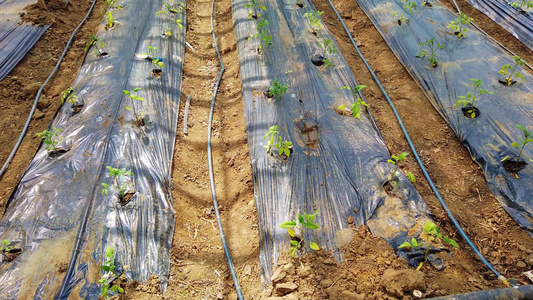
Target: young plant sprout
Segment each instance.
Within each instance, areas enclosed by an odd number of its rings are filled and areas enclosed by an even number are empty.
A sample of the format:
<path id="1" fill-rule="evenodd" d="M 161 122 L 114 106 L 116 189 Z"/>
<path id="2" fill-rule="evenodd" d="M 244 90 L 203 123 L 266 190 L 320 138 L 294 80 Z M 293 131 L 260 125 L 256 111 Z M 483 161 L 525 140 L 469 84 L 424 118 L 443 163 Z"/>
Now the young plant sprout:
<path id="1" fill-rule="evenodd" d="M 259 12 L 261 9 L 265 11 L 266 11 L 266 7 L 259 1 L 261 0 L 251 0 L 251 4 L 246 4 L 245 7 L 249 9 L 249 12 L 248 19 L 261 17 L 261 15 Z"/>
<path id="2" fill-rule="evenodd" d="M 117 0 L 105 0 L 104 4 L 109 5 L 109 7 L 113 8 L 118 10 L 119 9 L 123 8 L 123 5 L 121 4 L 116 4 L 117 2 Z"/>
<path id="3" fill-rule="evenodd" d="M 61 92 L 61 101 L 62 105 L 65 101 L 71 102 L 70 103 L 74 104 L 78 98 L 78 97 L 74 91 L 74 87 L 70 87 L 65 90 Z"/>
<path id="4" fill-rule="evenodd" d="M 498 72 L 499 74 L 507 76 L 504 80 L 499 80 L 500 82 L 509 86 L 515 83 L 517 81 L 513 80 L 513 75 L 515 79 L 521 78 L 522 83 L 524 81 L 524 77 L 520 72 L 516 71 L 517 66 L 523 66 L 526 64 L 525 60 L 518 56 L 513 56 L 513 60 L 515 61 L 514 65 L 508 64 L 502 66 L 500 71 Z"/>
<path id="5" fill-rule="evenodd" d="M 355 99 L 356 99 L 351 108 L 350 111 L 354 118 L 360 119 L 360 106 L 368 107 L 368 104 L 364 101 L 361 100 L 358 96 L 359 91 L 367 87 L 363 85 L 357 85 L 359 86 L 351 87 L 346 86 L 339 89 L 341 90 L 345 89 L 350 91 Z M 346 105 L 342 105 L 337 108 L 342 111 L 347 110 L 347 109 Z"/>
<path id="6" fill-rule="evenodd" d="M 286 93 L 288 88 L 288 84 L 284 83 L 282 83 L 277 79 L 275 79 L 271 84 L 271 85 L 268 91 L 268 94 L 270 98 L 276 97 L 276 100 L 280 100 L 282 95 Z"/>
<path id="7" fill-rule="evenodd" d="M 268 145 L 264 146 L 267 150 L 266 153 L 272 156 L 274 148 L 278 148 L 278 155 L 284 155 L 288 158 L 290 155 L 292 147 L 292 142 L 284 141 L 278 131 L 278 126 L 274 125 L 269 128 L 269 132 L 266 133 L 264 137 L 265 140 L 268 140 Z"/>
<path id="8" fill-rule="evenodd" d="M 89 35 L 90 42 L 87 43 L 84 49 L 85 52 L 87 52 L 89 48 L 93 46 L 96 48 L 94 52 L 93 53 L 97 56 L 104 55 L 108 54 L 102 50 L 105 46 L 105 42 L 102 39 L 97 37 L 90 34 Z"/>
<path id="9" fill-rule="evenodd" d="M 405 17 L 405 10 L 409 10 L 409 14 L 411 14 L 412 10 L 416 5 L 414 1 L 406 0 L 405 2 L 404 10 L 403 10 L 400 13 L 400 17 L 397 21 L 400 26 L 401 26 L 404 21 L 409 23 L 410 19 Z M 395 11 L 392 16 L 393 19 L 398 13 L 398 11 Z"/>
<path id="10" fill-rule="evenodd" d="M 450 23 L 447 27 L 459 37 L 465 37 L 465 33 L 470 30 L 469 29 L 464 27 L 473 21 L 473 18 L 469 17 L 465 14 L 461 12 L 458 16 L 456 20 L 457 21 L 450 21 Z"/>
<path id="11" fill-rule="evenodd" d="M 475 102 L 481 95 L 488 94 L 494 94 L 494 93 L 483 89 L 480 87 L 484 87 L 484 83 L 483 83 L 482 79 L 475 79 L 471 78 L 470 80 L 474 86 L 474 92 L 473 96 L 469 91 L 466 96 L 459 96 L 460 100 L 456 101 L 456 106 L 463 105 L 463 112 L 467 117 L 474 118 L 479 114 L 475 112 L 479 112 L 475 106 Z"/>
<path id="12" fill-rule="evenodd" d="M 324 57 L 322 61 L 323 62 L 328 70 L 332 65 L 332 63 L 330 59 L 326 57 L 326 53 L 331 54 L 337 53 L 337 49 L 336 47 L 330 39 L 324 39 L 326 40 L 320 42 L 319 44 L 321 48 Z"/>
<path id="13" fill-rule="evenodd" d="M 111 11 L 110 11 L 106 13 L 106 17 L 105 19 L 107 20 L 106 29 L 112 29 L 115 24 L 113 17 L 113 15 Z"/>
<path id="14" fill-rule="evenodd" d="M 403 161 L 403 160 L 410 154 L 405 152 L 398 155 L 391 155 L 391 159 L 388 159 L 388 163 L 395 165 L 395 167 L 393 171 L 390 176 L 389 182 L 391 183 L 393 187 L 397 187 L 397 183 L 394 179 L 398 173 L 399 171 L 399 163 Z M 408 171 L 407 176 L 413 183 L 416 183 L 416 179 L 414 175 L 410 172 L 409 173 Z"/>
<path id="15" fill-rule="evenodd" d="M 139 90 L 142 90 L 142 88 L 134 88 L 133 93 L 137 93 L 134 95 L 129 91 L 125 90 L 123 91 L 125 95 L 129 96 L 131 100 L 131 107 L 126 106 L 126 109 L 130 110 L 133 112 L 135 120 L 135 124 L 138 126 L 143 126 L 144 124 L 144 114 L 143 112 L 140 116 L 136 114 L 135 104 L 135 100 L 140 101 L 144 101 L 145 99 L 137 95 Z"/>
<path id="16" fill-rule="evenodd" d="M 109 296 L 108 295 L 109 291 L 113 292 L 124 293 L 124 289 L 118 284 L 114 284 L 111 288 L 110 286 L 115 279 L 122 277 L 122 274 L 118 274 L 115 272 L 116 268 L 114 264 L 114 249 L 111 247 L 107 247 L 105 251 L 105 259 L 104 263 L 100 267 L 103 272 L 102 278 L 98 281 L 102 285 L 101 289 L 102 297 L 108 300 Z"/>
<path id="17" fill-rule="evenodd" d="M 181 1 L 178 6 L 178 8 L 175 8 L 175 0 L 167 0 L 163 5 L 163 9 L 157 12 L 156 15 L 157 16 L 161 14 L 165 15 L 167 17 L 168 21 L 167 25 L 167 29 L 164 34 L 167 38 L 172 36 L 171 25 L 173 23 L 175 23 L 179 25 L 180 29 L 183 29 L 183 27 L 180 19 L 175 19 L 172 17 L 172 13 L 176 13 L 182 10 L 183 8 Z"/>
<path id="18" fill-rule="evenodd" d="M 318 29 L 319 29 L 322 27 L 320 21 L 320 16 L 323 15 L 324 12 L 323 11 L 319 11 L 311 10 L 311 11 L 304 14 L 304 17 L 307 18 L 312 28 L 312 33 L 316 35 L 318 33 Z"/>
<path id="19" fill-rule="evenodd" d="M 507 3 L 512 7 L 519 8 L 517 9 L 523 10 L 524 8 L 528 9 L 533 7 L 533 1 L 531 0 L 524 0 L 520 1 L 512 2 Z"/>
<path id="20" fill-rule="evenodd" d="M 460 248 L 456 241 L 446 236 L 443 237 L 438 228 L 433 222 L 429 221 L 424 224 L 423 231 L 420 235 L 421 241 L 417 241 L 417 238 L 412 238 L 411 242 L 405 242 L 398 247 L 401 248 L 408 248 L 412 250 L 419 247 L 426 247 L 426 253 L 425 251 L 424 261 L 420 262 L 420 263 L 416 270 L 420 270 L 423 265 L 427 260 L 427 257 L 432 246 L 439 247 L 444 243 L 446 243 L 458 249 Z"/>
<path id="21" fill-rule="evenodd" d="M 1 241 L 0 248 L 0 253 L 5 252 L 9 252 L 15 248 L 12 246 L 10 246 L 11 242 L 10 240 L 5 239 Z"/>
<path id="22" fill-rule="evenodd" d="M 517 124 L 516 127 L 520 129 L 524 134 L 524 139 L 519 138 L 517 139 L 521 142 L 514 142 L 510 144 L 512 148 L 513 147 L 516 148 L 520 148 L 518 156 L 516 159 L 516 163 L 519 163 L 522 155 L 523 150 L 527 144 L 531 143 L 533 142 L 533 138 L 531 134 L 527 129 L 522 126 Z M 506 161 L 509 157 L 510 156 L 506 156 L 500 161 Z M 532 162 L 533 162 L 533 159 L 528 159 Z"/>
<path id="23" fill-rule="evenodd" d="M 272 43 L 272 39 L 270 35 L 268 33 L 268 28 L 269 22 L 265 19 L 260 19 L 262 20 L 257 23 L 257 32 L 255 35 L 251 35 L 248 39 L 248 40 L 259 37 L 260 43 L 259 49 L 258 47 L 259 52 L 263 52 L 265 46 L 273 44 Z"/>
<path id="24" fill-rule="evenodd" d="M 45 130 L 35 135 L 42 139 L 45 144 L 48 145 L 46 149 L 49 153 L 56 152 L 57 150 L 56 145 L 63 139 L 62 137 L 58 137 L 61 132 L 63 132 L 64 131 L 53 126 L 52 130 Z"/>
<path id="25" fill-rule="evenodd" d="M 423 42 L 425 43 L 420 43 L 419 46 L 425 46 L 430 49 L 428 50 L 424 49 L 419 52 L 419 55 L 415 56 L 418 58 L 427 58 L 430 63 L 435 69 L 438 65 L 436 58 L 436 50 L 445 49 L 446 49 L 446 45 L 437 42 L 436 46 L 434 43 L 434 39 L 430 39 Z"/>
<path id="26" fill-rule="evenodd" d="M 141 54 L 146 56 L 146 59 L 151 60 L 153 67 L 151 74 L 154 77 L 160 77 L 162 72 L 161 68 L 165 68 L 165 64 L 163 63 L 162 58 L 158 57 L 155 56 L 155 51 L 159 48 L 157 47 L 148 46 L 148 50 L 149 49 L 147 53 L 143 53 Z M 158 68 L 159 66 L 161 69 Z"/>
<path id="27" fill-rule="evenodd" d="M 133 176 L 133 173 L 131 171 L 127 171 L 125 168 L 121 169 L 115 168 L 108 166 L 106 166 L 109 172 L 109 176 L 112 178 L 113 182 L 111 185 L 103 182 L 101 184 L 102 188 L 101 193 L 103 195 L 108 196 L 109 189 L 116 189 L 119 193 L 119 198 L 121 199 L 125 197 L 128 186 L 128 184 L 120 185 L 118 180 L 122 180 L 125 176 Z"/>
<path id="28" fill-rule="evenodd" d="M 304 213 L 304 216 L 298 213 L 298 220 L 291 221 L 287 221 L 281 224 L 280 227 L 286 229 L 291 238 L 290 256 L 294 257 L 296 250 L 301 250 L 304 245 L 304 238 L 305 234 L 304 230 L 307 229 L 312 230 L 320 228 L 320 226 L 313 222 L 315 219 L 318 211 L 313 214 Z M 311 249 L 316 251 L 320 249 L 318 245 L 314 242 L 311 242 L 309 246 Z"/>

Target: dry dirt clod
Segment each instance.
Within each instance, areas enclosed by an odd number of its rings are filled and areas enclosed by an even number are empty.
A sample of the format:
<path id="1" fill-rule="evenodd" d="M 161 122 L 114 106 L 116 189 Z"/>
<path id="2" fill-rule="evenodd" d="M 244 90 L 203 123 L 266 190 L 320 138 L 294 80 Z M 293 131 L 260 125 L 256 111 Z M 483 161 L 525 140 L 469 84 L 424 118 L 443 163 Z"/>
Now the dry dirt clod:
<path id="1" fill-rule="evenodd" d="M 281 283 L 277 284 L 275 290 L 275 294 L 279 296 L 285 295 L 294 291 L 298 289 L 298 287 L 295 283 L 291 282 L 286 282 L 288 283 Z"/>
<path id="2" fill-rule="evenodd" d="M 419 271 L 408 269 L 401 270 L 397 270 L 387 269 L 384 273 L 381 282 L 382 286 L 387 292 L 390 295 L 398 297 L 403 297 L 404 292 L 411 292 L 416 289 L 419 290 L 426 290 L 425 278 L 425 274 Z"/>

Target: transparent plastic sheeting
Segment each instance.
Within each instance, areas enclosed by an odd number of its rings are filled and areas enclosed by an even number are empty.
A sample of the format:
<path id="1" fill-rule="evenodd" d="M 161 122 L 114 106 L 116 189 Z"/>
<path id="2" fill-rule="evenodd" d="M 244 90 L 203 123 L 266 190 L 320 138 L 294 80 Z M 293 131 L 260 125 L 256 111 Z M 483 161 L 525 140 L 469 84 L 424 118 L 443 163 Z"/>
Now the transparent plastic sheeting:
<path id="1" fill-rule="evenodd" d="M 493 20 L 508 31 L 519 40 L 533 50 L 533 8 L 527 9 L 525 6 L 523 10 L 512 7 L 508 4 L 513 1 L 491 0 L 465 0 L 470 4 Z M 521 2 L 521 0 L 513 0 L 517 2 Z"/>
<path id="2" fill-rule="evenodd" d="M 400 26 L 392 17 L 393 11 L 401 11 L 404 6 L 401 1 L 377 0 L 358 0 L 359 4 L 372 21 L 397 57 L 419 84 L 430 100 L 470 152 L 472 157 L 482 168 L 489 186 L 504 208 L 529 234 L 533 236 L 533 163 L 528 161 L 533 158 L 533 147 L 529 144 L 522 152 L 523 159 L 529 163 L 516 177 L 510 174 L 503 168 L 501 160 L 507 156 L 512 159 L 517 157 L 519 149 L 509 146 L 513 142 L 519 142 L 519 138 L 524 139 L 524 133 L 514 125 L 519 124 L 533 132 L 533 76 L 518 66 L 518 70 L 525 76 L 523 84 L 520 80 L 513 86 L 503 85 L 497 81 L 505 76 L 497 74 L 501 67 L 508 63 L 513 65 L 514 61 L 510 55 L 481 33 L 470 26 L 465 38 L 459 38 L 446 28 L 449 22 L 456 19 L 456 15 L 439 2 L 432 2 L 433 7 L 419 6 L 415 7 L 409 17 L 411 21 Z M 470 78 L 482 79 L 486 90 L 494 92 L 496 95 L 481 95 L 474 105 L 481 111 L 479 117 L 472 119 L 465 117 L 455 105 L 460 96 L 466 96 L 468 92 L 473 94 L 474 90 Z M 421 48 L 418 44 L 432 38 L 438 43 L 446 44 L 447 50 L 437 50 L 438 68 L 431 68 L 427 60 L 416 58 Z"/>
<path id="3" fill-rule="evenodd" d="M 6 0 L 0 2 L 0 81 L 11 71 L 40 38 L 49 27 L 49 25 L 43 26 L 33 25 L 22 23 L 19 14 L 27 6 L 37 2 L 34 0 Z"/>
<path id="4" fill-rule="evenodd" d="M 232 5 L 235 31 L 238 43 L 246 127 L 253 171 L 256 203 L 260 233 L 260 256 L 263 284 L 269 284 L 273 266 L 277 261 L 281 252 L 288 252 L 288 236 L 285 230 L 278 227 L 282 222 L 296 219 L 298 213 L 319 211 L 315 221 L 322 227 L 306 234 L 306 241 L 316 241 L 323 249 L 332 250 L 337 259 L 343 258 L 338 248 L 350 241 L 351 233 L 347 219 L 352 215 L 355 225 L 367 224 L 375 235 L 385 238 L 395 248 L 406 240 L 407 230 L 416 234 L 428 219 L 428 207 L 405 176 L 400 175 L 397 190 L 398 198 L 387 196 L 382 187 L 393 171 L 393 166 L 387 163 L 389 152 L 373 119 L 363 108 L 360 120 L 336 112 L 335 108 L 343 104 L 350 105 L 354 100 L 349 91 L 340 89 L 345 86 L 356 86 L 357 82 L 341 53 L 329 56 L 334 65 L 331 69 L 319 68 L 312 64 L 311 59 L 321 40 L 334 38 L 322 23 L 318 36 L 313 35 L 309 24 L 302 15 L 315 8 L 307 2 L 304 8 L 298 8 L 295 1 L 263 1 L 267 11 L 261 11 L 262 17 L 268 20 L 273 44 L 265 47 L 264 53 L 259 55 L 256 50 L 259 45 L 257 39 L 247 40 L 249 36 L 256 33 L 258 20 L 248 19 L 247 0 L 235 0 Z M 293 143 L 294 151 L 285 163 L 278 155 L 270 156 L 265 150 L 264 134 L 274 125 L 278 125 L 282 138 Z M 263 94 L 275 79 L 289 85 L 288 92 L 280 100 L 268 99 Z"/>
<path id="5" fill-rule="evenodd" d="M 11 240 L 23 252 L 12 264 L 4 264 L 0 269 L 0 294 L 9 299 L 50 298 L 66 299 L 70 296 L 96 300 L 100 294 L 99 280 L 105 247 L 112 246 L 116 251 L 115 263 L 119 272 L 125 271 L 129 279 L 144 281 L 152 274 L 160 275 L 164 289 L 168 278 L 171 244 L 175 222 L 170 191 L 171 168 L 176 132 L 182 74 L 185 34 L 175 23 L 172 27 L 173 34 L 171 39 L 163 37 L 168 21 L 163 15 L 154 16 L 163 6 L 163 0 L 124 0 L 124 8 L 113 11 L 114 19 L 120 23 L 111 30 L 104 30 L 105 19 L 97 35 L 105 42 L 105 50 L 110 55 L 98 58 L 90 50 L 73 86 L 78 96 L 86 103 L 81 112 L 72 115 L 70 102 L 65 103 L 50 126 L 62 129 L 60 147 L 70 147 L 70 152 L 54 157 L 48 157 L 44 144 L 40 148 L 11 198 L 5 214 L 0 222 L 0 238 Z M 101 182 L 111 183 L 106 166 L 130 170 L 134 174 L 129 185 L 137 191 L 128 204 L 121 206 L 114 192 L 109 191 L 109 197 L 101 194 Z M 151 78 L 152 62 L 134 56 L 147 51 L 149 46 L 158 47 L 155 54 L 162 58 L 165 65 L 161 79 Z M 134 125 L 133 113 L 125 108 L 132 105 L 130 98 L 124 95 L 123 90 L 133 91 L 135 87 L 144 88 L 137 93 L 146 100 L 135 102 L 137 113 L 146 113 L 145 126 L 140 129 Z M 185 23 L 185 9 L 172 17 Z M 126 265 L 132 270 L 123 270 Z"/>

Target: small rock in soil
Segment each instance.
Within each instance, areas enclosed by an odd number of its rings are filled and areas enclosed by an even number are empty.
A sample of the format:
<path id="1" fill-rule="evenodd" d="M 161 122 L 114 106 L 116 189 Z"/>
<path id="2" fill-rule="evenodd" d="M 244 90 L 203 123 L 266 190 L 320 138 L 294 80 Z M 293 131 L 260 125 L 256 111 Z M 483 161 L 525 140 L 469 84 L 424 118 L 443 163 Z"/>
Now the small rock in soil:
<path id="1" fill-rule="evenodd" d="M 384 272 L 381 282 L 382 285 L 386 290 L 388 294 L 394 296 L 399 297 L 403 297 L 404 292 L 410 292 L 416 289 L 421 290 L 426 290 L 425 276 L 422 272 L 414 270 L 409 269 L 399 270 L 395 270 L 389 269 Z"/>
<path id="2" fill-rule="evenodd" d="M 44 118 L 45 114 L 39 110 L 36 110 L 32 118 L 35 120 L 39 120 Z"/>
<path id="3" fill-rule="evenodd" d="M 516 265 L 518 268 L 525 268 L 527 266 L 525 262 L 521 261 L 518 261 Z"/>
<path id="4" fill-rule="evenodd" d="M 291 282 L 287 282 L 287 283 L 278 283 L 275 289 L 275 294 L 280 296 L 283 295 L 290 293 L 296 290 L 298 287 L 295 283 Z"/>
<path id="5" fill-rule="evenodd" d="M 347 220 L 348 224 L 353 224 L 354 222 L 354 218 L 351 216 L 347 218 L 349 219 Z"/>
<path id="6" fill-rule="evenodd" d="M 273 274 L 271 278 L 272 283 L 274 284 L 281 281 L 282 280 L 286 277 L 287 273 L 285 272 L 280 268 L 278 268 Z"/>
<path id="7" fill-rule="evenodd" d="M 300 272 L 299 270 L 299 274 L 298 274 L 300 278 L 306 278 L 311 274 L 311 270 L 312 271 L 310 266 L 305 266 Z"/>
<path id="8" fill-rule="evenodd" d="M 285 272 L 286 272 L 291 275 L 294 275 L 295 273 L 295 268 L 293 264 L 292 263 L 288 263 L 288 264 L 281 266 L 281 269 Z"/>
<path id="9" fill-rule="evenodd" d="M 333 283 L 334 282 L 330 279 L 325 279 L 321 281 L 320 284 L 323 288 L 327 288 L 331 286 Z"/>
<path id="10" fill-rule="evenodd" d="M 528 255 L 526 259 L 526 263 L 531 266 L 533 266 L 533 254 L 529 254 L 531 255 Z"/>

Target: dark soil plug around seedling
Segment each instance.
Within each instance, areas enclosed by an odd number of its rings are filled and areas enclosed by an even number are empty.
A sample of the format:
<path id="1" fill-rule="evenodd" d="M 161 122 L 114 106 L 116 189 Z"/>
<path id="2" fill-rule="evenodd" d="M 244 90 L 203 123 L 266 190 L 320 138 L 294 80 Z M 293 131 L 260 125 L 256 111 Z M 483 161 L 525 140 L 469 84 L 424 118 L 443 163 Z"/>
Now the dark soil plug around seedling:
<path id="1" fill-rule="evenodd" d="M 18 248 L 14 248 L 8 251 L 5 251 L 2 253 L 4 262 L 11 262 L 15 260 L 22 252 L 22 249 Z"/>
<path id="2" fill-rule="evenodd" d="M 151 72 L 151 76 L 156 78 L 160 78 L 162 74 L 162 70 L 160 69 L 152 69 Z"/>
<path id="3" fill-rule="evenodd" d="M 84 107 L 85 103 L 83 99 L 77 98 L 72 105 L 71 109 L 73 114 L 75 114 L 79 113 L 82 109 Z"/>
<path id="4" fill-rule="evenodd" d="M 392 182 L 393 181 L 389 180 L 384 183 L 383 184 L 382 186 L 384 190 L 389 196 L 394 197 L 398 197 L 398 195 L 394 193 L 395 187 Z"/>
<path id="5" fill-rule="evenodd" d="M 516 174 L 522 170 L 528 164 L 524 161 L 517 161 L 513 159 L 511 160 L 512 159 L 508 160 L 505 160 L 502 164 L 502 165 L 507 172 L 512 174 Z"/>
<path id="6" fill-rule="evenodd" d="M 145 119 L 146 118 L 142 117 L 140 118 L 139 118 L 134 121 L 136 126 L 140 127 L 141 126 L 145 126 Z"/>
<path id="7" fill-rule="evenodd" d="M 264 92 L 263 91 L 264 96 L 268 98 L 269 99 L 273 99 L 274 95 L 271 95 L 270 90 L 270 88 L 268 89 Z"/>
<path id="8" fill-rule="evenodd" d="M 438 62 L 434 61 L 436 62 L 432 63 L 432 67 L 435 68 L 439 67 L 438 66 Z"/>
<path id="9" fill-rule="evenodd" d="M 402 20 L 398 19 L 400 20 L 397 20 L 399 26 L 403 25 L 402 24 Z"/>
<path id="10" fill-rule="evenodd" d="M 508 86 L 511 86 L 515 84 L 516 82 L 516 80 L 511 80 L 511 84 L 509 85 L 509 83 L 507 79 L 508 78 L 499 78 L 498 81 L 500 83 L 503 85 Z"/>
<path id="11" fill-rule="evenodd" d="M 322 66 L 324 63 L 324 56 L 318 53 L 315 53 L 312 58 L 311 60 L 314 65 L 317 66 Z"/>
<path id="12" fill-rule="evenodd" d="M 461 110 L 464 116 L 471 119 L 478 118 L 480 115 L 480 111 L 478 108 L 470 106 L 466 106 L 468 107 L 462 107 Z M 474 117 L 471 116 L 474 115 Z"/>
<path id="13" fill-rule="evenodd" d="M 280 156 L 284 162 L 285 161 L 290 157 L 288 156 L 284 153 L 283 152 Z M 292 146 L 290 146 L 289 149 L 290 154 L 292 154 L 294 151 Z"/>
<path id="14" fill-rule="evenodd" d="M 70 151 L 70 148 L 55 147 L 57 148 L 54 150 L 49 151 L 48 153 L 50 157 L 54 157 L 59 156 Z"/>
<path id="15" fill-rule="evenodd" d="M 96 56 L 101 57 L 103 57 L 108 55 L 108 52 L 102 51 L 100 48 L 98 51 L 98 55 Z"/>
<path id="16" fill-rule="evenodd" d="M 303 3 L 296 3 L 296 4 L 299 8 L 303 8 L 304 4 L 303 6 Z"/>
<path id="17" fill-rule="evenodd" d="M 428 2 L 425 2 L 424 6 L 431 7 L 432 7 L 432 4 Z"/>
<path id="18" fill-rule="evenodd" d="M 135 191 L 131 190 L 127 192 L 122 196 L 121 194 L 119 197 L 119 204 L 122 206 L 124 206 L 128 204 L 131 200 L 135 193 Z"/>

